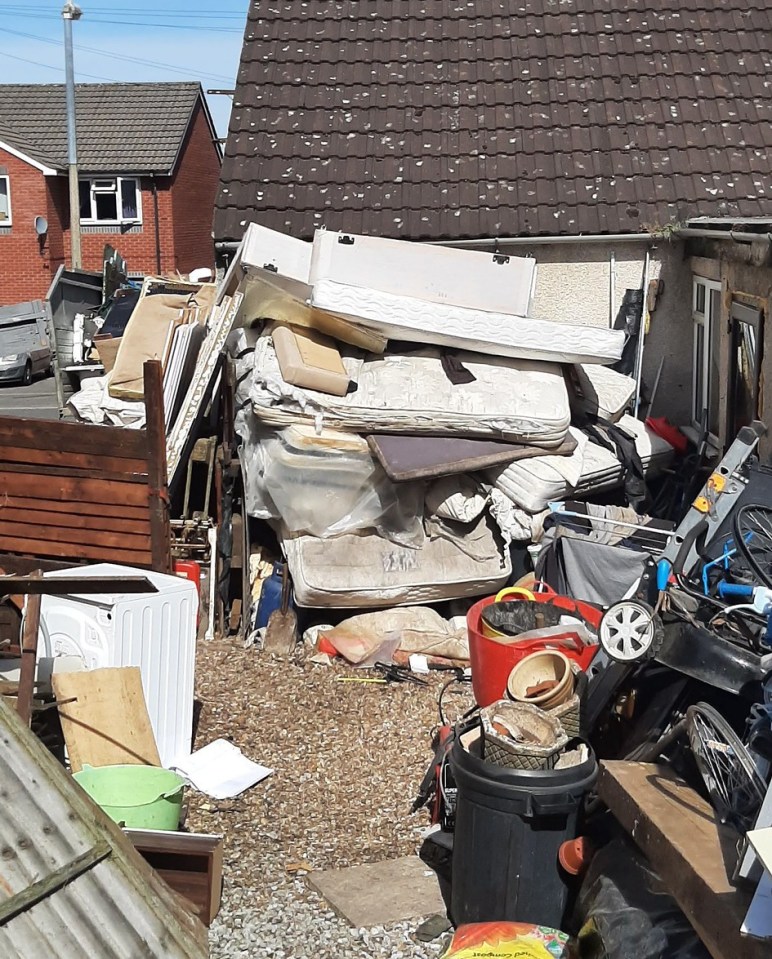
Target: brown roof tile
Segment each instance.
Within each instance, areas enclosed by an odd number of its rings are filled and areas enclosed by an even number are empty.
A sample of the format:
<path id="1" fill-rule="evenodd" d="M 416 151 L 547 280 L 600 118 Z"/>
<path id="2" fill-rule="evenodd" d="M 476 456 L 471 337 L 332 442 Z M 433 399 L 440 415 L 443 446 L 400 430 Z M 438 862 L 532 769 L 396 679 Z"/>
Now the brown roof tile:
<path id="1" fill-rule="evenodd" d="M 399 0 L 319 0 L 314 4 L 277 0 L 251 0 L 215 222 L 218 240 L 238 240 L 250 219 L 307 238 L 317 226 L 417 239 L 632 232 L 691 216 L 720 215 L 742 217 L 772 215 L 772 172 L 766 151 L 772 146 L 772 93 L 770 89 L 772 9 L 767 0 L 592 0 Z"/>

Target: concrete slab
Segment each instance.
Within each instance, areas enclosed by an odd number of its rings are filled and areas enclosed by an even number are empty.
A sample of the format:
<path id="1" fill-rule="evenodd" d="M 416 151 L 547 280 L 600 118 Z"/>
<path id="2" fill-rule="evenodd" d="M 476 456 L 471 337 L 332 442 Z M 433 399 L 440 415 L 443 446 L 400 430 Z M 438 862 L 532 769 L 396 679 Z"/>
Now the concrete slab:
<path id="1" fill-rule="evenodd" d="M 403 858 L 341 869 L 318 871 L 309 874 L 310 884 L 327 900 L 334 911 L 358 928 L 367 928 L 446 912 L 435 874 L 415 855 Z"/>

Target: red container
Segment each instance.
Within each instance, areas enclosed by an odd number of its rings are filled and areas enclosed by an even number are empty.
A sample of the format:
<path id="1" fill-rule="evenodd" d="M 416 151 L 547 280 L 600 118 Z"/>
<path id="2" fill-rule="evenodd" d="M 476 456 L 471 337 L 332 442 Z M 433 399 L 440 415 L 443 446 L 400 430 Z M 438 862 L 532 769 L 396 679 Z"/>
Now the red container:
<path id="1" fill-rule="evenodd" d="M 195 561 L 185 560 L 176 560 L 174 563 L 174 573 L 178 576 L 189 579 L 196 587 L 199 602 L 198 604 L 197 625 L 200 621 L 201 593 L 201 568 L 199 563 Z"/>
<path id="2" fill-rule="evenodd" d="M 472 674 L 472 684 L 476 702 L 482 707 L 506 697 L 507 680 L 513 667 L 528 654 L 545 649 L 558 649 L 583 670 L 588 668 L 598 649 L 597 645 L 586 645 L 567 625 L 565 637 L 552 637 L 516 643 L 504 644 L 489 638 L 482 633 L 481 610 L 497 601 L 497 596 L 492 596 L 479 601 L 471 607 L 467 614 L 467 623 Z M 559 595 L 548 587 L 543 592 L 532 592 L 532 601 L 549 603 L 563 611 L 585 621 L 592 630 L 597 631 L 603 614 L 601 610 L 590 604 Z M 511 596 L 506 601 L 518 602 L 526 596 Z"/>

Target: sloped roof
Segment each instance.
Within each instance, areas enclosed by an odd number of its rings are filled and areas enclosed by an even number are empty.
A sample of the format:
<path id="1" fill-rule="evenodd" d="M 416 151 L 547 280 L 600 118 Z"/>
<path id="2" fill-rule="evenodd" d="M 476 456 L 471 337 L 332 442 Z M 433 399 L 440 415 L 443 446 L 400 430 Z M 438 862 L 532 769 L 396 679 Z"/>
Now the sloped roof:
<path id="1" fill-rule="evenodd" d="M 132 173 L 167 174 L 172 171 L 198 99 L 203 97 L 199 82 L 165 83 L 76 84 L 76 122 L 79 168 L 84 173 Z M 59 84 L 0 84 L 0 141 L 4 141 L 7 132 L 9 145 L 44 164 L 66 170 L 67 160 L 67 141 L 65 87 Z"/>
<path id="2" fill-rule="evenodd" d="M 772 215 L 772 85 L 772 7 L 767 0 L 413 0 L 320 0 L 312 4 L 278 0 L 251 0 L 215 218 L 217 240 L 239 240 L 249 219 L 308 239 L 316 226 L 412 239 L 475 238 L 524 235 L 631 233 L 700 215 L 749 217 Z"/>

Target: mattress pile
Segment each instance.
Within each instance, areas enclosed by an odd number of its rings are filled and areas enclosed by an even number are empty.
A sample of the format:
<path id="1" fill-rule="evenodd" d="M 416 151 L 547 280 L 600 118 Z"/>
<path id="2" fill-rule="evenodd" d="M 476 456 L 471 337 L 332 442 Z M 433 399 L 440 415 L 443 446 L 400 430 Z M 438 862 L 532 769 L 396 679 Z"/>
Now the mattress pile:
<path id="1" fill-rule="evenodd" d="M 545 509 L 548 503 L 571 497 L 583 496 L 614 488 L 623 482 L 625 469 L 623 464 L 615 453 L 591 439 L 584 433 L 572 427 L 571 431 L 577 440 L 577 447 L 573 453 L 564 457 L 545 455 L 514 463 L 489 473 L 490 481 L 517 506 L 531 513 L 537 513 Z M 635 446 L 647 476 L 654 476 L 670 463 L 674 451 L 668 443 L 632 416 L 625 414 L 619 420 L 619 427 L 634 440 Z"/>
<path id="2" fill-rule="evenodd" d="M 436 349 L 397 350 L 384 354 L 345 355 L 342 361 L 355 388 L 342 397 L 291 386 L 282 378 L 270 330 L 262 335 L 256 347 L 251 396 L 256 417 L 264 423 L 277 427 L 305 421 L 344 431 L 492 437 L 549 448 L 561 445 L 570 424 L 570 406 L 562 369 L 554 364 L 510 360 L 456 351 L 452 357 L 468 375 L 468 382 L 456 383 L 449 377 L 442 352 Z"/>
<path id="3" fill-rule="evenodd" d="M 308 607 L 377 607 L 418 604 L 490 594 L 508 582 L 512 568 L 509 543 L 532 526 L 524 511 L 538 512 L 551 499 L 622 484 L 625 470 L 617 455 L 593 443 L 581 427 L 588 422 L 619 421 L 636 435 L 647 468 L 656 469 L 667 456 L 662 443 L 625 414 L 636 382 L 608 368 L 622 356 L 625 334 L 602 327 L 529 317 L 536 280 L 536 260 L 318 230 L 310 244 L 252 224 L 223 283 L 243 295 L 231 351 L 236 360 L 238 428 L 248 513 L 271 523 L 289 568 L 297 604 Z M 402 460 L 411 458 L 408 442 L 426 441 L 420 468 L 408 469 Z"/>

